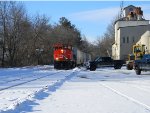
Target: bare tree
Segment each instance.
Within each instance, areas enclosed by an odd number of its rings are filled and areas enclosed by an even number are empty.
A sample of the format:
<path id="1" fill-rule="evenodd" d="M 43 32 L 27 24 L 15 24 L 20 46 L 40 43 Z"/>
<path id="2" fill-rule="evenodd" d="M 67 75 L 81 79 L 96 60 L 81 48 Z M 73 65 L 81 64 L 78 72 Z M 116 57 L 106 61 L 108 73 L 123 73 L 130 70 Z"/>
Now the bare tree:
<path id="1" fill-rule="evenodd" d="M 104 56 L 110 56 L 112 51 L 111 52 L 113 41 L 114 43 L 115 37 L 115 29 L 114 25 L 115 21 L 119 18 L 116 16 L 107 27 L 106 31 L 100 38 L 99 36 L 96 42 L 95 51 L 96 49 L 95 54 L 95 55 Z"/>
<path id="2" fill-rule="evenodd" d="M 9 3 L 5 1 L 0 1 L 0 32 L 1 44 L 0 48 L 1 46 L 1 64 L 3 68 L 4 66 L 5 59 L 6 49 L 6 39 L 8 36 L 8 24 L 7 26 L 8 20 L 8 15 Z"/>
<path id="3" fill-rule="evenodd" d="M 9 36 L 7 38 L 6 45 L 7 43 L 8 54 L 10 66 L 12 66 L 16 65 L 17 61 L 16 63 L 17 59 L 17 54 L 20 54 L 17 51 L 19 50 L 20 46 L 19 46 L 22 40 L 22 33 L 21 35 L 22 23 L 24 22 L 25 16 L 24 10 L 22 5 L 18 4 L 15 2 L 11 2 L 10 4 L 9 17 L 8 15 L 9 20 L 8 22 L 9 32 Z"/>
<path id="4" fill-rule="evenodd" d="M 37 15 L 33 21 L 32 24 L 32 32 L 33 30 L 32 36 L 30 41 L 31 45 L 30 47 L 31 55 L 32 57 L 30 58 L 34 60 L 33 61 L 35 60 L 33 59 L 37 59 L 38 62 L 32 62 L 35 64 L 38 63 L 42 63 L 42 59 L 43 55 L 47 53 L 48 50 L 49 52 L 48 47 L 49 46 L 51 45 L 47 45 L 48 43 L 47 44 L 49 37 L 49 33 L 52 33 L 50 32 L 51 30 L 51 26 L 47 23 L 49 23 L 49 19 L 46 16 L 42 15 L 43 16 Z M 49 54 L 48 52 L 47 57 Z"/>
<path id="5" fill-rule="evenodd" d="M 74 46 L 82 48 L 81 44 L 85 46 L 89 43 L 85 40 L 82 40 L 82 37 L 80 32 L 69 20 L 64 17 L 60 18 L 60 22 L 54 25 L 50 25 L 49 18 L 43 15 L 38 15 L 32 18 L 29 18 L 23 6 L 24 5 L 19 2 L 12 2 L 14 1 L 8 2 L 3 1 L 1 2 L 0 3 L 0 57 L 1 65 L 4 66 L 4 64 L 8 66 L 17 66 L 30 65 L 45 64 L 52 63 L 53 61 L 53 44 L 57 43 L 58 42 L 64 43 L 69 43 L 73 45 Z"/>
<path id="6" fill-rule="evenodd" d="M 25 38 L 24 33 L 27 32 L 22 30 L 25 28 L 25 23 L 26 23 L 30 24 L 26 21 L 26 17 L 24 7 L 23 8 L 22 4 L 15 2 L 8 2 L 2 1 L 4 2 L 0 2 L 1 8 L 0 6 L 0 10 L 1 30 L 2 46 L 2 66 L 4 66 L 4 61 L 7 65 L 12 66 L 16 66 L 18 62 L 21 63 L 19 60 L 20 60 L 20 54 L 22 54 L 23 50 L 23 48 L 21 53 L 19 53 L 19 51 L 22 47 L 26 37 Z M 27 34 L 26 35 L 27 37 Z"/>

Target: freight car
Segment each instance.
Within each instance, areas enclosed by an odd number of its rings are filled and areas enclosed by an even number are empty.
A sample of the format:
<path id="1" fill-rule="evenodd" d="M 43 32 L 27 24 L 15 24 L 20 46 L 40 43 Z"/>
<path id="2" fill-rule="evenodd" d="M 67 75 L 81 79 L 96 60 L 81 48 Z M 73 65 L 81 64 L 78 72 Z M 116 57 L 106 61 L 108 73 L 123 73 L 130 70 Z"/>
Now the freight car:
<path id="1" fill-rule="evenodd" d="M 84 61 L 85 63 L 86 61 L 91 59 L 91 56 L 88 54 L 83 52 L 76 48 L 72 47 L 72 45 L 66 44 L 62 44 L 58 43 L 60 44 L 55 44 L 54 47 L 54 68 L 57 69 L 71 69 L 77 66 L 83 65 Z"/>

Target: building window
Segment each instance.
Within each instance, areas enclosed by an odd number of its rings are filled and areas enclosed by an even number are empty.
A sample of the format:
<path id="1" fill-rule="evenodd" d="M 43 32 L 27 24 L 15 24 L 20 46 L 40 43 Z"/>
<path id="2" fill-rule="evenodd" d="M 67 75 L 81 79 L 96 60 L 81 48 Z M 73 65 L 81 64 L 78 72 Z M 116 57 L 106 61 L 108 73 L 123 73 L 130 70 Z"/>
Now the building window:
<path id="1" fill-rule="evenodd" d="M 129 8 L 130 13 L 132 10 L 133 12 L 133 8 Z"/>
<path id="2" fill-rule="evenodd" d="M 123 37 L 123 43 L 125 43 L 125 37 Z"/>
<path id="3" fill-rule="evenodd" d="M 133 36 L 133 44 L 135 42 L 135 38 Z"/>
<path id="4" fill-rule="evenodd" d="M 127 43 L 129 43 L 129 37 L 127 37 Z"/>

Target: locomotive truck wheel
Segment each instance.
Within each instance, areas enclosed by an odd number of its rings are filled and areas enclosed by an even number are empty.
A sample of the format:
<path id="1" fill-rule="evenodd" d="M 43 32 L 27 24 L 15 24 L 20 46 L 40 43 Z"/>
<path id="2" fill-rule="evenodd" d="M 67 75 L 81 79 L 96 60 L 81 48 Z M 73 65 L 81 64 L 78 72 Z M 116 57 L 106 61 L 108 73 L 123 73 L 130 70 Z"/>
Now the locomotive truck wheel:
<path id="1" fill-rule="evenodd" d="M 58 64 L 57 62 L 54 62 L 54 69 L 59 69 Z"/>

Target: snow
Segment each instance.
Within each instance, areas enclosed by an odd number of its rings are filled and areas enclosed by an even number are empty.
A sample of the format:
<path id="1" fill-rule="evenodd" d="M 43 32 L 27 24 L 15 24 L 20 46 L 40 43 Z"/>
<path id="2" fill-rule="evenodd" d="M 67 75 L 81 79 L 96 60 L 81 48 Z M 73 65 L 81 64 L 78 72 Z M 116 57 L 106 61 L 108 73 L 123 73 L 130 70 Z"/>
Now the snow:
<path id="1" fill-rule="evenodd" d="M 124 67 L 119 70 L 115 70 L 109 67 L 105 68 L 100 68 L 95 71 L 90 71 L 83 68 L 76 68 L 72 70 L 57 70 L 53 69 L 53 66 L 37 66 L 35 67 L 11 68 L 0 69 L 0 113 L 150 113 L 150 72 L 143 72 L 140 76 L 135 74 L 134 70 L 128 70 Z"/>

